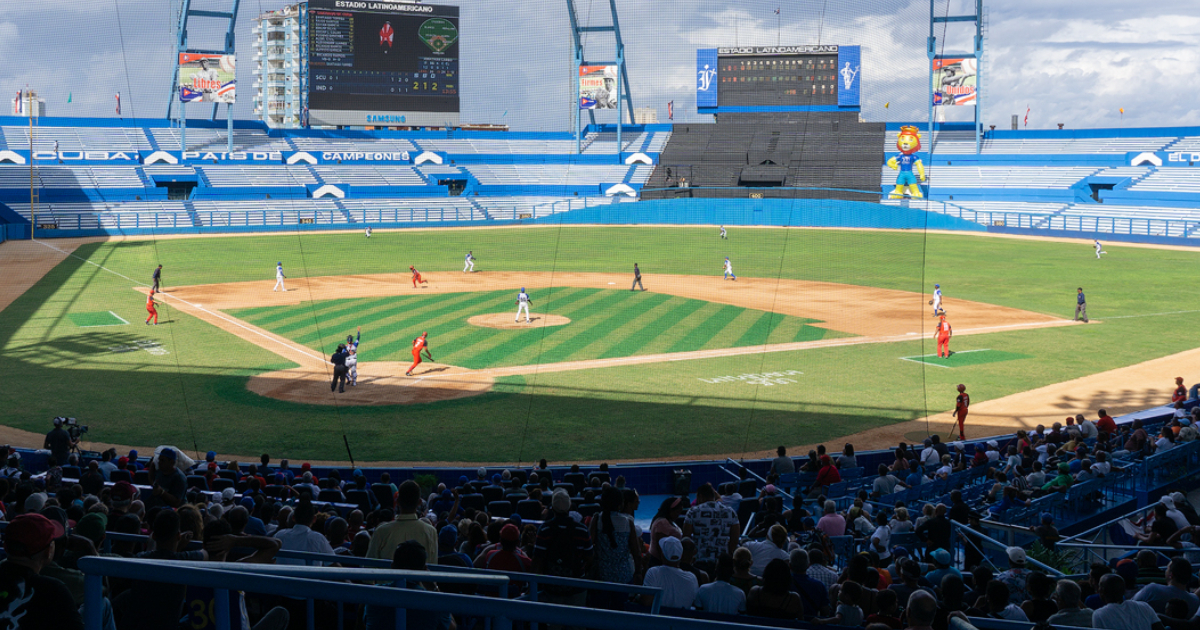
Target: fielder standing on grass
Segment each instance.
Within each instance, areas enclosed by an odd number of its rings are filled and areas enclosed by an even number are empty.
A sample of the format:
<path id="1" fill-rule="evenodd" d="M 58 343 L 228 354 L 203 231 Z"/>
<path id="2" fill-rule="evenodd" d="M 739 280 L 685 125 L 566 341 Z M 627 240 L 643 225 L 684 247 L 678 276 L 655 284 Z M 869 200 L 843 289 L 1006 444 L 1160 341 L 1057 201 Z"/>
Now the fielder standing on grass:
<path id="1" fill-rule="evenodd" d="M 720 227 L 720 238 L 723 239 L 727 239 L 727 232 L 723 225 L 721 226 Z"/>
<path id="2" fill-rule="evenodd" d="M 948 358 L 951 354 L 949 350 L 949 342 L 952 335 L 952 330 L 951 326 L 946 320 L 946 316 L 942 315 L 936 329 L 937 333 L 937 354 L 939 358 Z"/>
<path id="3" fill-rule="evenodd" d="M 647 290 L 642 286 L 641 273 L 637 263 L 634 263 L 634 278 L 633 283 L 631 287 L 631 291 L 635 291 L 635 288 L 639 288 L 643 291 Z"/>
<path id="4" fill-rule="evenodd" d="M 464 273 L 470 272 L 474 272 L 474 262 L 475 258 L 472 251 L 470 251 L 465 255 L 465 260 Z"/>
<path id="5" fill-rule="evenodd" d="M 427 338 L 427 331 L 422 333 L 418 338 L 414 339 L 412 352 L 414 361 L 412 365 L 406 373 L 406 376 L 412 376 L 413 371 L 422 361 L 420 357 L 422 350 L 430 361 L 434 361 L 429 349 Z"/>
<path id="6" fill-rule="evenodd" d="M 736 282 L 736 276 L 732 269 L 732 263 L 727 255 L 724 262 L 724 279 L 728 281 L 731 277 Z"/>
<path id="7" fill-rule="evenodd" d="M 1107 252 L 1102 250 L 1102 246 L 1100 242 L 1099 242 L 1097 238 L 1094 242 L 1094 246 L 1097 259 L 1100 259 L 1102 254 L 1106 254 Z"/>
<path id="8" fill-rule="evenodd" d="M 155 290 L 151 289 L 149 293 L 146 305 L 146 309 L 148 313 L 148 317 L 145 321 L 146 325 L 150 325 L 152 319 L 155 326 L 158 322 L 158 314 L 156 308 L 156 302 L 154 298 Z"/>
<path id="9" fill-rule="evenodd" d="M 153 285 L 152 290 L 156 292 L 160 291 L 161 273 L 162 266 L 161 264 L 157 266 L 152 275 Z"/>
<path id="10" fill-rule="evenodd" d="M 935 284 L 935 290 L 929 303 L 933 308 L 933 315 L 936 317 L 945 313 L 941 306 L 942 300 L 942 293 L 940 289 L 940 284 Z"/>
<path id="11" fill-rule="evenodd" d="M 530 323 L 529 307 L 531 304 L 531 300 L 524 287 L 522 287 L 517 297 L 516 303 L 518 307 L 514 322 L 518 321 L 523 310 L 525 314 L 526 323 Z"/>
<path id="12" fill-rule="evenodd" d="M 959 433 L 959 441 L 965 441 L 965 420 L 969 412 L 970 396 L 966 393 L 964 384 L 959 384 L 957 387 L 958 394 L 956 398 L 955 409 L 952 413 L 955 417 L 957 422 Z"/>
<path id="13" fill-rule="evenodd" d="M 1088 323 L 1088 317 L 1086 311 L 1086 299 L 1082 287 L 1077 288 L 1077 302 L 1074 320 L 1078 322 L 1081 318 L 1084 323 Z"/>

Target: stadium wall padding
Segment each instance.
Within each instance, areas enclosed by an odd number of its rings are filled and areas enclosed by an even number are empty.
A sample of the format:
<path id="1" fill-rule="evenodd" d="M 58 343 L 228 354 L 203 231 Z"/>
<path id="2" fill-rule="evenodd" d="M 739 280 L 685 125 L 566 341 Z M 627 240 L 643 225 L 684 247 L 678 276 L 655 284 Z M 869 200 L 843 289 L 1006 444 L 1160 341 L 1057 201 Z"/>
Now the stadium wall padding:
<path id="1" fill-rule="evenodd" d="M 987 231 L 984 226 L 955 217 L 902 207 L 855 201 L 802 199 L 730 199 L 706 198 L 641 201 L 636 203 L 623 203 L 587 208 L 536 219 L 533 223 L 568 224 L 610 224 L 627 225 L 650 224 L 685 225 L 771 226 L 824 227 L 880 229 L 922 229 L 972 231 Z"/>

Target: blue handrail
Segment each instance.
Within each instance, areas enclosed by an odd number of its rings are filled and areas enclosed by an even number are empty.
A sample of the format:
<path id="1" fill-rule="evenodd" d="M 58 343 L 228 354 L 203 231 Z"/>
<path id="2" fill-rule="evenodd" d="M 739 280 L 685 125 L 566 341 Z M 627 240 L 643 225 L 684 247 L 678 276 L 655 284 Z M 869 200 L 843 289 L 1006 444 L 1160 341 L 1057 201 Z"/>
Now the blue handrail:
<path id="1" fill-rule="evenodd" d="M 511 581 L 525 582 L 535 586 L 540 585 L 549 585 L 626 594 L 652 596 L 651 614 L 659 614 L 663 597 L 662 588 L 545 575 L 532 573 L 514 572 L 438 565 L 436 571 L 455 574 L 504 577 Z M 357 565 L 365 567 L 390 567 L 390 562 L 384 559 L 362 558 L 355 556 L 321 554 L 307 552 L 280 550 L 275 557 L 296 559 L 308 562 L 338 563 L 342 565 Z M 530 588 L 529 601 L 538 601 L 538 588 Z"/>
<path id="2" fill-rule="evenodd" d="M 158 561 L 101 557 L 86 557 L 79 560 L 79 569 L 85 573 L 85 619 L 87 630 L 99 630 L 101 622 L 103 576 L 211 588 L 215 591 L 217 630 L 229 630 L 228 592 L 232 590 L 317 600 L 327 600 L 408 610 L 420 610 L 569 626 L 580 624 L 581 609 L 577 607 L 488 597 L 411 590 L 335 582 L 345 575 L 340 568 L 311 569 L 314 579 L 268 575 L 256 571 L 230 570 L 224 563 L 176 562 L 168 564 Z M 594 609 L 586 609 L 586 626 L 596 630 L 749 630 L 760 626 L 664 617 Z M 397 629 L 404 629 L 405 615 L 396 614 Z M 421 573 L 418 577 L 436 579 L 439 573 Z"/>

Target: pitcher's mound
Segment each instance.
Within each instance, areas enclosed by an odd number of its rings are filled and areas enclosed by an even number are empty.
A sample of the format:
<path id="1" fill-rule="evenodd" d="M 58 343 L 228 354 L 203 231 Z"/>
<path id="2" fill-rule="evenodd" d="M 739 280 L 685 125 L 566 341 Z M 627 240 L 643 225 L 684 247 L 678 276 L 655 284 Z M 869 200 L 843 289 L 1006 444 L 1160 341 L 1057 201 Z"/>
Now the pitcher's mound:
<path id="1" fill-rule="evenodd" d="M 247 386 L 249 390 L 260 395 L 286 401 L 307 404 L 364 406 L 420 404 L 461 398 L 483 394 L 491 390 L 494 378 L 459 368 L 426 362 L 418 366 L 412 378 L 403 375 L 410 364 L 397 362 L 368 362 L 360 365 L 358 386 L 347 386 L 344 393 L 334 393 L 329 390 L 331 376 L 326 368 L 301 367 L 261 374 L 250 378 Z"/>
<path id="2" fill-rule="evenodd" d="M 570 323 L 569 318 L 557 315 L 547 314 L 534 314 L 530 316 L 530 322 L 526 323 L 523 316 L 518 322 L 514 322 L 512 313 L 495 313 L 473 316 L 467 320 L 469 324 L 481 327 L 501 329 L 522 329 L 553 326 L 562 326 Z"/>

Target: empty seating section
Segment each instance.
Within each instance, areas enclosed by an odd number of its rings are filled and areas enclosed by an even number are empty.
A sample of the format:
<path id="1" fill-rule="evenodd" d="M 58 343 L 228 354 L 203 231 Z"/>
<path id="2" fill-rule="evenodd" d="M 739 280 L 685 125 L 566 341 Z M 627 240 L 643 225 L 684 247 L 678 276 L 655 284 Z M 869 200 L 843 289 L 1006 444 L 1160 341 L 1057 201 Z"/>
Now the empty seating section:
<path id="1" fill-rule="evenodd" d="M 553 164 L 471 164 L 460 168 L 468 171 L 483 185 L 497 185 L 582 186 L 624 182 L 632 167 L 621 165 Z"/>
<path id="2" fill-rule="evenodd" d="M 1110 177 L 1133 178 L 1144 176 L 1150 172 L 1150 168 L 1143 166 L 1125 166 L 1121 167 L 1112 167 L 1104 169 L 1095 174 L 1095 176 L 1104 177 Z"/>
<path id="3" fill-rule="evenodd" d="M 1133 185 L 1129 190 L 1193 193 L 1200 193 L 1200 169 L 1195 170 L 1183 168 L 1163 168 L 1155 171 Z"/>
<path id="4" fill-rule="evenodd" d="M 266 131 L 235 129 L 233 139 L 233 151 L 280 152 L 295 150 L 286 138 L 275 138 L 268 136 Z M 187 151 L 226 152 L 228 145 L 227 133 L 226 129 L 190 128 L 186 130 Z M 148 130 L 162 150 L 179 151 L 181 146 L 181 130 L 177 128 L 152 128 Z"/>
<path id="5" fill-rule="evenodd" d="M 311 152 L 393 152 L 416 151 L 416 146 L 407 139 L 397 138 L 380 138 L 342 139 L 326 138 L 294 137 L 290 140 L 297 150 Z"/>
<path id="6" fill-rule="evenodd" d="M 189 176 L 195 175 L 196 171 L 194 167 L 185 165 L 174 165 L 157 164 L 143 167 L 143 171 L 149 176 L 154 177 Z"/>
<path id="7" fill-rule="evenodd" d="M 350 166 L 314 166 L 313 170 L 318 178 L 325 184 L 347 184 L 351 186 L 426 186 L 426 181 L 413 167 L 405 166 L 381 166 L 367 164 Z"/>
<path id="8" fill-rule="evenodd" d="M 625 197 L 565 197 L 543 196 L 505 196 L 501 197 L 477 197 L 472 199 L 475 203 L 486 210 L 492 219 L 501 220 L 520 219 L 521 215 L 542 216 L 590 207 L 613 204 L 621 201 Z"/>
<path id="9" fill-rule="evenodd" d="M 1002 155 L 1015 154 L 1105 154 L 1162 150 L 1179 138 L 1172 136 L 1157 137 L 1101 138 L 1024 138 L 1018 139 L 996 138 L 984 138 L 981 144 L 981 153 Z M 923 149 L 927 151 L 932 147 L 935 154 L 975 154 L 975 135 L 969 130 L 954 130 L 934 133 L 933 143 L 929 140 L 926 125 L 918 125 L 921 132 Z M 889 130 L 885 139 L 886 151 L 894 152 L 898 130 Z"/>
<path id="10" fill-rule="evenodd" d="M 141 128 L 61 127 L 40 126 L 33 129 L 33 151 L 54 151 L 57 140 L 59 152 L 93 151 L 132 152 L 143 150 L 150 150 L 152 146 Z M 28 127 L 2 127 L 4 141 L 10 149 L 30 149 L 30 131 Z"/>
<path id="11" fill-rule="evenodd" d="M 1168 146 L 1165 150 L 1170 151 L 1184 151 L 1193 152 L 1200 151 L 1200 136 L 1184 136 L 1174 143 Z"/>
<path id="12" fill-rule="evenodd" d="M 245 166 L 215 165 L 197 168 L 202 171 L 211 186 L 228 188 L 245 187 L 288 187 L 319 183 L 308 168 L 301 166 Z"/>
<path id="13" fill-rule="evenodd" d="M 925 167 L 929 186 L 934 189 L 983 188 L 1060 189 L 1067 189 L 1101 169 L 1094 167 L 1048 167 L 1000 166 L 953 166 L 937 165 Z M 882 184 L 888 188 L 893 187 L 896 180 L 896 171 L 884 166 L 882 172 Z"/>
<path id="14" fill-rule="evenodd" d="M 692 197 L 746 197 L 745 187 L 754 187 L 771 197 L 828 197 L 867 201 L 878 201 L 878 169 L 883 160 L 884 124 L 859 122 L 857 114 L 841 112 L 797 112 L 767 116 L 723 114 L 716 124 L 676 125 L 658 160 L 659 164 L 646 183 L 643 199 L 674 198 L 682 194 Z"/>
<path id="15" fill-rule="evenodd" d="M 142 188 L 144 184 L 135 167 L 94 167 L 40 166 L 32 170 L 34 185 L 41 188 L 54 189 L 138 188 Z M 29 189 L 31 173 L 28 166 L 2 166 L 0 170 L 0 189 Z"/>

